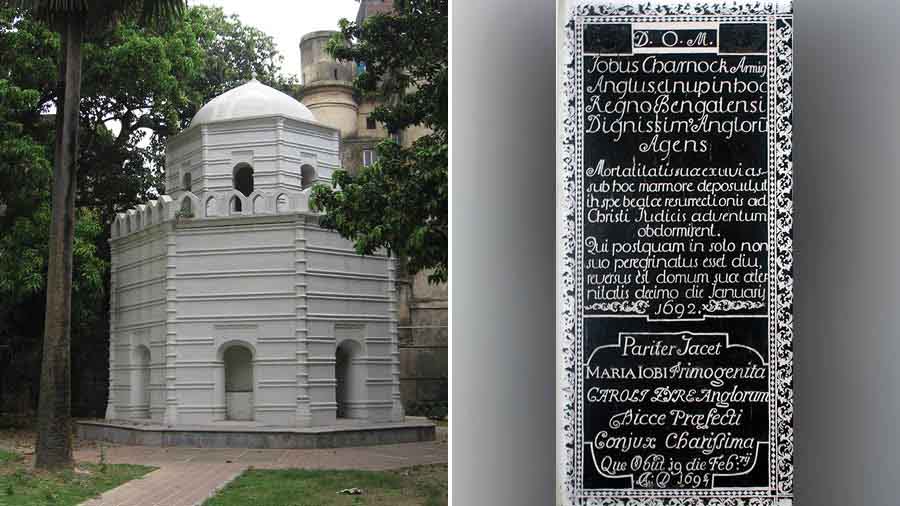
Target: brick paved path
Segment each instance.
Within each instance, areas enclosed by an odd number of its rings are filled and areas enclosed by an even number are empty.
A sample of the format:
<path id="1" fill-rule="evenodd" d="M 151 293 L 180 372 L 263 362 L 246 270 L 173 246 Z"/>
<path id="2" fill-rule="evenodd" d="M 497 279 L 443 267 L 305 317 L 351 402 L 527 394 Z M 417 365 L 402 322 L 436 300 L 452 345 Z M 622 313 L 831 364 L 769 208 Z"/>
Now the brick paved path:
<path id="1" fill-rule="evenodd" d="M 222 487 L 235 478 L 247 467 L 243 464 L 168 464 L 142 478 L 134 480 L 105 493 L 99 497 L 82 503 L 83 506 L 192 506 L 200 504 Z"/>
<path id="2" fill-rule="evenodd" d="M 449 445 L 444 441 L 351 448 L 280 450 L 168 448 L 131 446 L 110 446 L 105 448 L 105 458 L 108 463 L 142 464 L 160 468 L 140 479 L 134 480 L 82 504 L 82 506 L 193 506 L 202 502 L 249 467 L 268 469 L 290 468 L 384 470 L 418 465 L 447 463 Z M 83 448 L 75 451 L 77 461 L 99 462 L 100 451 L 96 448 Z"/>

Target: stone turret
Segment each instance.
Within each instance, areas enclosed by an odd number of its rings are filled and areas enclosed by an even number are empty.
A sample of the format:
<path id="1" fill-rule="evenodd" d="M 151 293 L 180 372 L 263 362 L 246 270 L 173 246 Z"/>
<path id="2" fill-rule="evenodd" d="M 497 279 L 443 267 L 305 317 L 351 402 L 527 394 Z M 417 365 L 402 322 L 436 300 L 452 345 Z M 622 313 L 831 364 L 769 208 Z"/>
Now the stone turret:
<path id="1" fill-rule="evenodd" d="M 327 53 L 326 48 L 328 41 L 336 32 L 332 31 L 317 31 L 304 35 L 300 44 L 304 90 L 302 102 L 324 123 L 340 130 L 342 138 L 355 137 L 358 132 L 358 122 L 359 106 L 354 98 L 352 82 L 357 72 L 352 62 L 338 62 Z"/>

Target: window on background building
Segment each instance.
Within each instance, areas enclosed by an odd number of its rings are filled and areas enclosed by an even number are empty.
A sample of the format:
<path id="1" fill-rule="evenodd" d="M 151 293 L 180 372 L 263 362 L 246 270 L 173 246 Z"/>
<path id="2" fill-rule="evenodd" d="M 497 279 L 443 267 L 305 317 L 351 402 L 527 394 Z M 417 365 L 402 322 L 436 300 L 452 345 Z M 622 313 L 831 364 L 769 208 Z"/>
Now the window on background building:
<path id="1" fill-rule="evenodd" d="M 188 191 L 188 192 L 192 191 L 192 179 L 191 174 L 188 172 L 183 175 L 183 185 L 184 191 Z"/>
<path id="2" fill-rule="evenodd" d="M 366 118 L 366 125 L 367 129 L 372 130 L 376 129 L 376 123 L 375 119 L 370 116 Z"/>
<path id="3" fill-rule="evenodd" d="M 400 133 L 392 133 L 391 132 L 390 137 L 397 145 L 401 144 L 401 137 Z"/>
<path id="4" fill-rule="evenodd" d="M 371 149 L 366 149 L 362 151 L 363 159 L 363 166 L 369 167 L 377 161 L 377 154 L 375 150 Z"/>

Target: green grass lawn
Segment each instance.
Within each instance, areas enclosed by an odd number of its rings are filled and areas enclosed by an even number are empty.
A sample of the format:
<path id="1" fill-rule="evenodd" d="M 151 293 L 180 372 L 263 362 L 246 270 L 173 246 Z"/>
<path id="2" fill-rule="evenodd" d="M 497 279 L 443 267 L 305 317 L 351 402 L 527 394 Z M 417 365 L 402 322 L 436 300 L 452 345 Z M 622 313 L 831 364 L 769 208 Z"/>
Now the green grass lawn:
<path id="1" fill-rule="evenodd" d="M 135 478 L 142 476 L 154 468 L 132 465 L 107 465 L 102 468 L 98 465 L 90 464 L 78 464 L 78 471 L 66 471 L 54 473 L 40 472 L 29 469 L 22 456 L 11 452 L 0 450 L 0 506 L 73 506 Z"/>
<path id="2" fill-rule="evenodd" d="M 374 506 L 447 506 L 447 490 L 448 470 L 447 465 L 429 465 L 385 472 L 357 471 L 277 470 L 249 470 L 227 486 L 214 497 L 205 502 L 203 506 Z M 363 491 L 363 495 L 343 495 L 336 492 L 350 488 L 358 488 Z"/>

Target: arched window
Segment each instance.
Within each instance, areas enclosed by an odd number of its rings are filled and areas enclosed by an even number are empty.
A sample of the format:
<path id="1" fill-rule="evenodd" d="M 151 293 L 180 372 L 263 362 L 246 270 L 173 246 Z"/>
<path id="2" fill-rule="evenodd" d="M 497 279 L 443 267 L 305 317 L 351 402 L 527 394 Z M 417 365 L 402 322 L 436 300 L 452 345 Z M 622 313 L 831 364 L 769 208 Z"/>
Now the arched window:
<path id="1" fill-rule="evenodd" d="M 242 213 L 242 203 L 240 199 L 236 196 L 232 196 L 230 201 L 229 206 L 231 213 Z"/>
<path id="2" fill-rule="evenodd" d="M 276 211 L 279 213 L 283 213 L 288 212 L 289 208 L 289 202 L 287 197 L 285 194 L 281 194 L 277 197 L 276 204 Z"/>
<path id="3" fill-rule="evenodd" d="M 243 195 L 248 196 L 253 192 L 254 188 L 253 168 L 249 165 L 245 163 L 241 163 L 235 167 L 233 177 L 233 185 L 236 190 L 240 191 Z"/>
<path id="4" fill-rule="evenodd" d="M 183 176 L 183 187 L 184 191 L 188 191 L 188 192 L 192 191 L 192 179 L 191 174 L 190 172 L 186 172 Z"/>
<path id="5" fill-rule="evenodd" d="M 314 168 L 310 165 L 303 165 L 301 168 L 301 187 L 304 189 L 308 188 L 314 184 L 316 180 L 316 172 Z"/>
<path id="6" fill-rule="evenodd" d="M 206 202 L 205 207 L 205 213 L 208 218 L 216 215 L 215 207 L 215 197 L 209 197 Z"/>
<path id="7" fill-rule="evenodd" d="M 190 217 L 193 215 L 192 208 L 192 203 L 190 198 L 186 196 L 182 201 L 181 210 L 181 214 L 186 217 Z"/>

